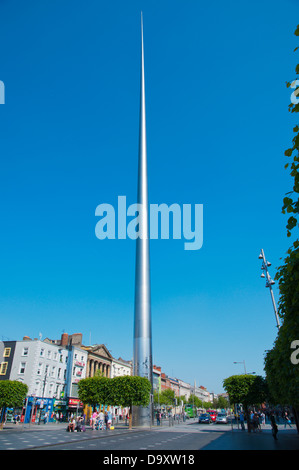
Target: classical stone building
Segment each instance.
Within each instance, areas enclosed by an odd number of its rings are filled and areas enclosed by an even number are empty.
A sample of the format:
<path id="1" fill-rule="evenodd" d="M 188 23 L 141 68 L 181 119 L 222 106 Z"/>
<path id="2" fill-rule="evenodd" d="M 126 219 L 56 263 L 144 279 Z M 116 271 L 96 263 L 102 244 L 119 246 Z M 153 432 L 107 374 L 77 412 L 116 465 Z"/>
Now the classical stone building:
<path id="1" fill-rule="evenodd" d="M 103 343 L 98 345 L 88 346 L 82 346 L 80 347 L 88 352 L 87 366 L 87 370 L 86 377 L 94 377 L 98 373 L 105 377 L 111 377 L 111 370 L 113 357 L 107 348 Z"/>

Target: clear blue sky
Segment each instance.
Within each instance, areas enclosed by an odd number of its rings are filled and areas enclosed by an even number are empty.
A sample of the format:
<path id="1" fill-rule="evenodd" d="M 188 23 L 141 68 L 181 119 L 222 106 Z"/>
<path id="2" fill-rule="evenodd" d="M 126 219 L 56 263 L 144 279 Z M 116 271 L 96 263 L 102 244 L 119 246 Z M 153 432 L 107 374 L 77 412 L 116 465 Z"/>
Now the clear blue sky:
<path id="1" fill-rule="evenodd" d="M 0 107 L 1 131 L 0 145 L 1 165 L 0 179 L 1 211 L 0 307 L 1 311 L 0 339 L 22 340 L 23 335 L 59 338 L 63 330 L 69 333 L 82 332 L 84 343 L 105 343 L 115 357 L 132 358 L 133 340 L 135 244 L 132 240 L 98 240 L 95 235 L 95 209 L 101 202 L 116 204 L 118 195 L 126 195 L 129 204 L 136 202 L 137 181 L 140 53 L 140 11 L 144 18 L 145 66 L 149 185 L 150 203 L 204 204 L 204 243 L 200 251 L 185 251 L 181 240 L 152 240 L 151 245 L 153 359 L 166 373 L 221 393 L 223 378 L 243 371 L 243 366 L 232 362 L 245 360 L 247 371 L 263 374 L 264 351 L 271 348 L 276 335 L 275 319 L 269 292 L 260 276 L 261 266 L 258 256 L 261 248 L 272 263 L 271 272 L 273 276 L 291 242 L 286 236 L 286 217 L 281 214 L 282 198 L 291 188 L 291 180 L 284 168 L 284 150 L 290 146 L 295 118 L 288 111 L 290 92 L 285 82 L 296 78 L 294 70 L 299 58 L 293 51 L 299 42 L 293 34 L 299 19 L 299 6 L 296 0 L 204 2 L 197 0 L 129 1 L 5 1 L 0 1 L 0 79 L 5 83 L 6 103 Z"/>

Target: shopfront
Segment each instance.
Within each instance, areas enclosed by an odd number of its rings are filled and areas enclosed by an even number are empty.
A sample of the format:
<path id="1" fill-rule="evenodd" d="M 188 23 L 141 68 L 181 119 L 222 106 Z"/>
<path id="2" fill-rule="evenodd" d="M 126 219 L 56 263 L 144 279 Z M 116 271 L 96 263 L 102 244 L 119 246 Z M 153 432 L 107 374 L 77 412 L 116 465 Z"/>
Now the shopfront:
<path id="1" fill-rule="evenodd" d="M 67 400 L 61 399 L 55 399 L 54 404 L 54 409 L 53 407 L 54 415 L 54 419 L 57 421 L 62 422 L 67 421 Z"/>
<path id="2" fill-rule="evenodd" d="M 67 419 L 68 419 L 72 416 L 83 416 L 83 408 L 84 406 L 82 402 L 77 398 L 69 398 L 67 404 Z"/>
<path id="3" fill-rule="evenodd" d="M 21 418 L 21 422 L 28 423 L 35 423 L 37 424 L 50 422 L 54 420 L 53 413 L 54 399 L 48 398 L 42 398 L 36 397 L 30 396 L 32 397 L 27 397 L 25 405 L 22 410 Z"/>

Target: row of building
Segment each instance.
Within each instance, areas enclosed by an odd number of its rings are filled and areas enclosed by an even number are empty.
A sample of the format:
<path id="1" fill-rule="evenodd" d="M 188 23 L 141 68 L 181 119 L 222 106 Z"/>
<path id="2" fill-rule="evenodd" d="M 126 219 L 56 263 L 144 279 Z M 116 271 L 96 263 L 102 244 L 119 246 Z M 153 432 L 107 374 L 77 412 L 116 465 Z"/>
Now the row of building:
<path id="1" fill-rule="evenodd" d="M 132 361 L 126 361 L 121 358 L 115 359 L 104 344 L 88 346 L 83 345 L 81 333 L 72 334 L 62 333 L 60 340 L 30 338 L 25 336 L 22 341 L 5 341 L 1 343 L 0 355 L 1 359 L 0 370 L 0 380 L 17 380 L 27 384 L 29 390 L 26 406 L 23 412 L 22 420 L 26 422 L 31 417 L 39 416 L 39 420 L 47 412 L 49 416 L 59 415 L 67 418 L 71 413 L 81 411 L 83 406 L 78 397 L 78 383 L 81 379 L 94 376 L 100 372 L 102 376 L 112 378 L 117 376 L 132 375 Z M 185 396 L 187 400 L 193 394 L 205 402 L 213 401 L 213 396 L 202 386 L 191 385 L 179 379 L 170 377 L 163 372 L 160 367 L 153 365 L 153 390 L 160 393 L 166 389 L 173 389 L 176 397 Z"/>

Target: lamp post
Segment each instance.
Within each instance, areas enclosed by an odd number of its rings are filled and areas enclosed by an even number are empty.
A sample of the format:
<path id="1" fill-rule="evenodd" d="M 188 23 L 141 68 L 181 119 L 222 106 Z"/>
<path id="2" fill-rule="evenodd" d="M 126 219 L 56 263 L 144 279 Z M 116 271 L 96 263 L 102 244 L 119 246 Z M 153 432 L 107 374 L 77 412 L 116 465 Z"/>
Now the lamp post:
<path id="1" fill-rule="evenodd" d="M 247 374 L 246 369 L 245 360 L 241 361 L 243 362 L 238 362 L 234 361 L 234 364 L 243 364 L 244 365 L 244 369 L 245 375 Z"/>
<path id="2" fill-rule="evenodd" d="M 266 279 L 266 283 L 265 288 L 269 288 L 273 306 L 276 319 L 277 326 L 278 330 L 280 328 L 280 324 L 279 320 L 275 301 L 273 292 L 272 287 L 275 283 L 275 281 L 271 279 L 271 277 L 268 270 L 268 267 L 272 264 L 266 260 L 265 255 L 263 249 L 261 249 L 261 252 L 258 258 L 262 260 L 262 266 L 261 268 L 263 272 L 262 271 L 261 277 Z"/>

